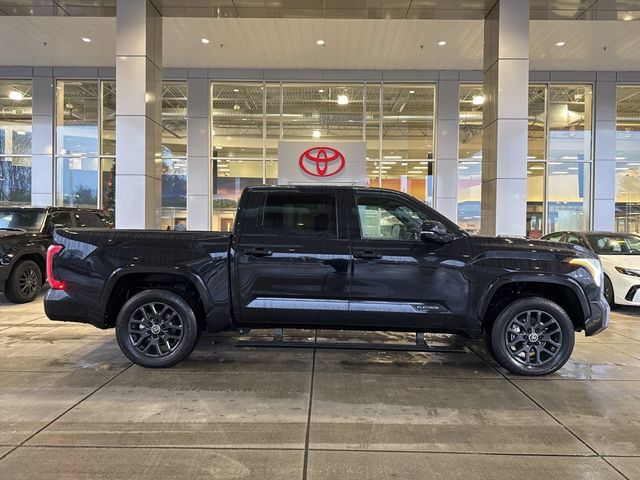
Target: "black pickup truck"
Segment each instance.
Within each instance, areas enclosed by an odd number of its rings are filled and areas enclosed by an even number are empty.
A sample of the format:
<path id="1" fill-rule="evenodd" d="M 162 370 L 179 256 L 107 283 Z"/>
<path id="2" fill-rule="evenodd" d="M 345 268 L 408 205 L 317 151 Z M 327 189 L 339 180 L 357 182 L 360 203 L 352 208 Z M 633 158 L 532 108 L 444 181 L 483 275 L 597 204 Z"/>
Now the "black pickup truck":
<path id="1" fill-rule="evenodd" d="M 233 234 L 204 232 L 57 230 L 47 261 L 51 288 L 45 297 L 45 310 L 49 319 L 90 323 L 100 328 L 114 328 L 121 349 L 133 362 L 146 367 L 169 367 L 190 356 L 200 331 L 278 327 L 443 332 L 476 338 L 485 336 L 490 352 L 500 364 L 514 373 L 533 376 L 549 374 L 565 364 L 572 352 L 576 330 L 593 336 L 607 327 L 610 309 L 603 297 L 603 275 L 599 260 L 587 249 L 565 244 L 518 239 L 469 236 L 452 222 L 414 198 L 396 191 L 350 187 L 248 187 L 241 196 Z"/>
<path id="2" fill-rule="evenodd" d="M 108 214 L 99 210 L 71 207 L 0 207 L 0 289 L 8 300 L 14 303 L 26 303 L 34 300 L 45 280 L 45 259 L 48 246 L 52 243 L 54 227 L 66 227 L 81 228 L 85 227 L 102 228 L 111 228 L 112 224 Z"/>

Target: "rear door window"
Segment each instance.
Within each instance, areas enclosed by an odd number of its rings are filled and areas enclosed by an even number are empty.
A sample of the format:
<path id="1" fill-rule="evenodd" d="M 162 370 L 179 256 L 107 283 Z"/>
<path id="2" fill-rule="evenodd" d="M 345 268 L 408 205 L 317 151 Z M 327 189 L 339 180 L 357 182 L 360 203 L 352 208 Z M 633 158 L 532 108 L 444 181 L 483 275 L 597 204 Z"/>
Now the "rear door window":
<path id="1" fill-rule="evenodd" d="M 51 214 L 51 226 L 60 225 L 65 228 L 73 228 L 74 225 L 71 216 L 70 212 L 66 211 L 58 211 Z"/>
<path id="2" fill-rule="evenodd" d="M 104 228 L 105 226 L 103 222 L 95 212 L 78 212 L 74 214 L 77 227 L 92 228 Z"/>
<path id="3" fill-rule="evenodd" d="M 337 238 L 338 234 L 336 200 L 335 194 L 312 193 L 267 193 L 262 213 L 258 220 L 258 231 L 263 234 L 274 234 L 297 237 L 312 237 Z"/>

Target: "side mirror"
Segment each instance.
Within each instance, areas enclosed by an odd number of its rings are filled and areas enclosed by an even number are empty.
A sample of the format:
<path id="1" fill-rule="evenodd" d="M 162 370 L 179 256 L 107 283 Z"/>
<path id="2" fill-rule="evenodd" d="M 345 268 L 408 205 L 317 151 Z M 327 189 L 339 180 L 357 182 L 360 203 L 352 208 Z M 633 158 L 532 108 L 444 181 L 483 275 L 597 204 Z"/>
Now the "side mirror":
<path id="1" fill-rule="evenodd" d="M 428 220 L 423 223 L 421 228 L 420 237 L 422 241 L 428 241 L 432 242 L 445 243 L 452 240 L 453 236 L 449 234 L 446 228 L 442 223 L 437 221 Z"/>

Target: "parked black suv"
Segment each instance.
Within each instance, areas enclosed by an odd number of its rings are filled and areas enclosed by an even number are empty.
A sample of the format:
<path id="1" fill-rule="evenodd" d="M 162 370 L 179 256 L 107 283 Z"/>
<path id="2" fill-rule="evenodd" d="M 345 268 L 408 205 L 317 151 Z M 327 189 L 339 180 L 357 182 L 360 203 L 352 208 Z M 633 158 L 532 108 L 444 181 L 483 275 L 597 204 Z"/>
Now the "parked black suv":
<path id="1" fill-rule="evenodd" d="M 25 303 L 34 300 L 45 281 L 45 268 L 46 250 L 53 240 L 54 227 L 69 228 L 89 227 L 94 228 L 111 228 L 112 222 L 108 215 L 99 210 L 58 207 L 0 207 L 0 289 L 9 301 L 16 303 Z"/>
<path id="2" fill-rule="evenodd" d="M 45 312 L 50 319 L 90 323 L 100 328 L 115 328 L 120 347 L 133 362 L 146 367 L 169 367 L 189 356 L 195 345 L 199 331 L 274 327 L 381 330 L 454 333 L 470 337 L 486 336 L 491 353 L 502 366 L 521 375 L 545 375 L 562 367 L 572 353 L 575 330 L 594 335 L 607 327 L 610 309 L 603 297 L 601 264 L 595 255 L 584 248 L 566 244 L 510 238 L 474 237 L 416 199 L 397 191 L 348 187 L 307 187 L 250 187 L 242 193 L 233 233 L 141 231 L 57 230 L 47 258 L 51 288 L 45 297 Z"/>

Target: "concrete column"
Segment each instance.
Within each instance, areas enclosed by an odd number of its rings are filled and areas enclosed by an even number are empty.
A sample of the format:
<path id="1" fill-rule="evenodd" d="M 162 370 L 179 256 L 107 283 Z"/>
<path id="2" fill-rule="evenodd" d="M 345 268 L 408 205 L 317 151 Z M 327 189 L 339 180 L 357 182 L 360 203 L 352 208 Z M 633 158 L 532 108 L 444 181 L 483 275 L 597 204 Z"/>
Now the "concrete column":
<path id="1" fill-rule="evenodd" d="M 51 68 L 34 68 L 33 84 L 32 89 L 33 94 L 32 129 L 32 187 L 31 202 L 33 206 L 54 206 L 54 157 L 53 153 L 54 117 L 55 86 Z"/>
<path id="2" fill-rule="evenodd" d="M 160 14 L 149 0 L 117 0 L 116 77 L 117 87 L 116 110 L 116 228 L 154 229 L 159 227 L 161 200 L 162 151 L 161 138 L 162 34 L 162 20 Z"/>
<path id="3" fill-rule="evenodd" d="M 482 217 L 481 231 L 486 235 L 525 235 L 526 231 L 527 162 L 529 49 L 529 0 L 498 0 L 484 20 L 484 89 L 485 101 L 483 109 L 484 126 L 483 133 L 483 160 L 481 213 Z"/>
<path id="4" fill-rule="evenodd" d="M 440 79 L 437 87 L 436 114 L 436 171 L 435 206 L 438 211 L 454 222 L 457 222 L 457 177 L 458 155 L 459 105 L 459 82 L 457 78 L 457 72 L 442 72 L 451 73 L 452 77 L 448 79 L 446 75 Z"/>
<path id="5" fill-rule="evenodd" d="M 209 126 L 209 82 L 207 78 L 188 78 L 187 127 L 187 226 L 189 230 L 209 230 L 211 218 L 210 211 L 211 173 L 210 169 Z"/>
<path id="6" fill-rule="evenodd" d="M 594 197 L 592 217 L 593 230 L 601 230 L 612 231 L 615 227 L 616 137 L 616 112 L 617 108 L 616 95 L 616 72 L 598 72 L 594 95 L 595 101 L 594 120 L 594 134 L 593 187 Z"/>

